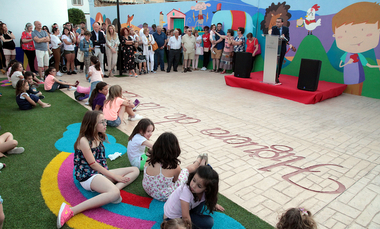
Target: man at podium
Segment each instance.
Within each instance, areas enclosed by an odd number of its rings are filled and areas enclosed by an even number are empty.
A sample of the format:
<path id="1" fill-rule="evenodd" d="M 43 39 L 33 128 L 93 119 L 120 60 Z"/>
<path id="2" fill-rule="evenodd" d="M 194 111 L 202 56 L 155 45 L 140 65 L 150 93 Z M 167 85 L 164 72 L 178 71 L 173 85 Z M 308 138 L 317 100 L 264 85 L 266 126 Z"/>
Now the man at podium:
<path id="1" fill-rule="evenodd" d="M 289 28 L 284 26 L 283 25 L 283 18 L 277 18 L 276 21 L 276 26 L 274 26 L 273 25 L 271 34 L 274 35 L 279 35 L 281 40 L 282 40 L 280 56 L 277 69 L 276 76 L 276 83 L 279 83 L 279 77 L 281 70 L 284 58 L 286 51 L 286 46 L 290 39 L 289 34 Z"/>

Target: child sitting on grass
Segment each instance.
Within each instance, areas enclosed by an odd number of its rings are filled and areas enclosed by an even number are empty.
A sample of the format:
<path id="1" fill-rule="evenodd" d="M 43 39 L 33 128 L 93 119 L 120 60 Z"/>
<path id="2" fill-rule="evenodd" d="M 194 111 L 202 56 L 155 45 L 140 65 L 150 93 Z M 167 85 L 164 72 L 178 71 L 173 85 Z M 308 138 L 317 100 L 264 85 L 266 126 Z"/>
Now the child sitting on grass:
<path id="1" fill-rule="evenodd" d="M 215 210 L 224 211 L 223 207 L 217 204 L 219 184 L 219 174 L 209 166 L 200 166 L 196 171 L 190 174 L 187 183 L 177 188 L 169 197 L 164 206 L 164 220 L 166 221 L 177 218 L 182 218 L 183 220 L 191 222 L 194 228 L 212 228 L 214 224 L 214 220 L 211 215 Z M 206 207 L 207 211 L 203 208 Z"/>
<path id="2" fill-rule="evenodd" d="M 29 86 L 29 90 L 27 90 L 27 92 L 29 95 L 33 95 L 32 94 L 37 96 L 41 99 L 42 99 L 46 98 L 42 95 L 42 92 L 38 91 L 37 88 L 39 85 L 39 84 L 33 81 L 33 73 L 29 71 L 26 71 L 24 75 L 26 81 L 28 82 Z"/>
<path id="3" fill-rule="evenodd" d="M 19 80 L 24 79 L 23 71 L 23 67 L 21 63 L 20 62 L 15 62 L 11 68 L 10 74 L 9 74 L 11 79 L 12 87 L 15 88 L 16 88 L 16 85 Z"/>
<path id="4" fill-rule="evenodd" d="M 153 122 L 149 119 L 145 118 L 140 120 L 132 132 L 130 136 L 127 148 L 127 152 L 129 160 L 132 166 L 138 167 L 142 171 L 147 160 L 147 155 L 144 153 L 147 146 L 150 150 L 154 144 L 149 140 L 152 134 L 155 129 Z"/>
<path id="5" fill-rule="evenodd" d="M 69 90 L 76 90 L 76 86 L 80 83 L 77 81 L 76 84 L 72 84 L 59 80 L 55 78 L 57 72 L 55 68 L 53 67 L 49 67 L 45 72 L 45 76 L 47 76 L 45 79 L 45 81 L 44 88 L 46 92 L 53 92 L 58 89 L 61 88 L 66 88 Z"/>
<path id="6" fill-rule="evenodd" d="M 207 153 L 199 155 L 194 163 L 181 170 L 179 157 L 181 153 L 181 151 L 177 137 L 172 133 L 166 132 L 161 134 L 149 152 L 149 159 L 148 159 L 144 169 L 144 175 L 142 183 L 145 191 L 150 196 L 160 201 L 166 201 L 170 195 L 180 186 L 187 183 L 189 174 L 195 171 L 200 166 L 206 165 L 208 158 Z"/>
<path id="7" fill-rule="evenodd" d="M 21 110 L 28 110 L 33 108 L 36 104 L 37 102 L 43 108 L 50 107 L 51 105 L 47 103 L 42 102 L 39 98 L 38 96 L 32 94 L 30 95 L 25 91 L 29 90 L 29 83 L 25 80 L 19 80 L 16 85 L 16 101 L 18 105 Z"/>
<path id="8" fill-rule="evenodd" d="M 89 99 L 89 104 L 92 108 L 92 110 L 98 110 L 103 111 L 104 102 L 108 93 L 108 87 L 107 83 L 103 82 L 99 82 L 96 86 Z"/>
<path id="9" fill-rule="evenodd" d="M 124 122 L 124 113 L 127 112 L 128 114 L 128 120 L 133 121 L 139 120 L 143 118 L 143 117 L 139 115 L 134 113 L 132 109 L 136 106 L 130 101 L 122 97 L 122 90 L 121 86 L 117 85 L 114 85 L 109 88 L 109 94 L 107 99 L 104 104 L 103 110 L 104 116 L 107 121 L 107 125 L 112 127 L 116 127 L 120 125 L 123 120 Z"/>

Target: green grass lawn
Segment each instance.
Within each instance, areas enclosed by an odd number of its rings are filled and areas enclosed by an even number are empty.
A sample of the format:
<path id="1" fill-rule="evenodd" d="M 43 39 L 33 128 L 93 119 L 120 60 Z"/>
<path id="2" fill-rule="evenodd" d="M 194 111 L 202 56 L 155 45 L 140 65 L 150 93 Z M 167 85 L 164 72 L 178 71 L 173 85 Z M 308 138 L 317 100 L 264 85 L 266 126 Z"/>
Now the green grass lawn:
<path id="1" fill-rule="evenodd" d="M 4 228 L 56 228 L 56 217 L 49 209 L 46 205 L 40 191 L 40 182 L 43 171 L 48 164 L 59 152 L 54 145 L 57 140 L 61 138 L 68 125 L 75 123 L 81 122 L 84 114 L 87 110 L 82 106 L 63 93 L 59 91 L 52 93 L 44 93 L 46 98 L 42 101 L 52 104 L 51 108 L 42 108 L 38 105 L 34 109 L 26 111 L 19 110 L 18 106 L 15 99 L 15 90 L 10 86 L 6 87 L 0 87 L 0 91 L 3 95 L 0 99 L 0 123 L 1 127 L 0 134 L 7 132 L 11 132 L 19 143 L 19 146 L 25 147 L 25 152 L 20 155 L 10 155 L 6 158 L 0 158 L 0 162 L 4 163 L 8 166 L 0 172 L 0 195 L 4 200 L 3 207 L 6 218 Z M 272 228 L 269 224 L 248 212 L 225 197 L 221 195 L 219 197 L 219 203 L 226 208 L 226 214 L 234 218 L 247 228 Z M 142 187 L 142 174 L 141 172 L 139 178 L 128 187 L 128 192 L 143 196 L 147 196 Z M 116 128 L 108 128 L 107 133 L 115 137 L 117 142 L 126 146 L 128 141 L 128 136 Z M 125 160 L 116 160 L 109 164 L 109 168 L 125 167 L 129 162 Z M 40 89 L 44 92 L 41 85 Z M 70 228 L 66 226 L 63 228 Z"/>

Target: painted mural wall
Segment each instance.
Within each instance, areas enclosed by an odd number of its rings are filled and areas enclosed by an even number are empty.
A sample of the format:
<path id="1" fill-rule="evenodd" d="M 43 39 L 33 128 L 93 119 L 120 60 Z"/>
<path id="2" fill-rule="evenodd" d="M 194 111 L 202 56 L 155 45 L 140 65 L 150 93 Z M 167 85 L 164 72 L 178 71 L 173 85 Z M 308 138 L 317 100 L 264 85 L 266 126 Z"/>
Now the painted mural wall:
<path id="1" fill-rule="evenodd" d="M 376 98 L 380 99 L 380 5 L 374 1 L 365 2 L 352 0 L 340 1 L 323 0 L 313 1 L 307 1 L 291 0 L 279 2 L 250 0 L 240 0 L 228 1 L 222 0 L 220 1 L 196 1 L 176 3 L 164 3 L 137 5 L 120 5 L 120 19 L 123 27 L 128 26 L 136 29 L 141 28 L 143 23 L 161 25 L 166 28 L 173 28 L 173 20 L 184 18 L 184 24 L 191 28 L 201 31 L 204 26 L 218 23 L 222 23 L 224 32 L 231 28 L 236 31 L 238 27 L 245 27 L 245 34 L 251 33 L 258 38 L 261 47 L 265 47 L 263 34 L 267 34 L 275 24 L 276 19 L 280 17 L 284 19 L 284 25 L 290 28 L 290 44 L 296 48 L 296 52 L 289 48 L 284 61 L 282 74 L 298 76 L 300 65 L 302 58 L 311 59 L 318 59 L 322 61 L 320 80 L 347 84 L 346 93 Z M 98 21 L 116 25 L 116 6 L 98 7 L 90 0 L 90 9 L 91 23 Z M 264 49 L 261 55 L 256 59 L 254 71 L 263 71 Z"/>

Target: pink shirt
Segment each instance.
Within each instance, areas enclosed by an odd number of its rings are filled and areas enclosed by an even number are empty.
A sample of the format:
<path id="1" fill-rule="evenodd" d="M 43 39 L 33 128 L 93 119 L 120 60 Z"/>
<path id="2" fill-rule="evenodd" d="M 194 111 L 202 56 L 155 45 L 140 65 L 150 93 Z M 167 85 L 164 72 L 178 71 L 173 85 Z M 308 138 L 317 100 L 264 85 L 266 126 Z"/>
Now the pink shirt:
<path id="1" fill-rule="evenodd" d="M 118 116 L 118 112 L 119 112 L 121 106 L 125 100 L 119 97 L 111 101 L 108 102 L 104 105 L 103 110 L 103 114 L 105 119 L 110 121 L 114 121 L 116 120 Z"/>
<path id="2" fill-rule="evenodd" d="M 169 197 L 164 206 L 164 212 L 165 216 L 171 219 L 177 218 L 181 218 L 182 216 L 181 201 L 182 200 L 189 203 L 189 210 L 190 210 L 198 206 L 201 202 L 205 201 L 205 196 L 204 192 L 201 200 L 196 202 L 194 201 L 194 197 L 188 185 L 184 184 L 176 189 Z"/>
<path id="3" fill-rule="evenodd" d="M 95 66 L 93 65 L 89 67 L 89 72 L 91 72 L 91 83 L 98 81 L 103 81 L 102 78 L 102 76 L 101 76 L 103 73 L 101 68 L 100 67 L 100 71 L 96 70 Z"/>
<path id="4" fill-rule="evenodd" d="M 55 82 L 55 78 L 54 76 L 49 74 L 46 78 L 45 80 L 44 87 L 45 90 L 51 90 L 52 87 Z"/>

